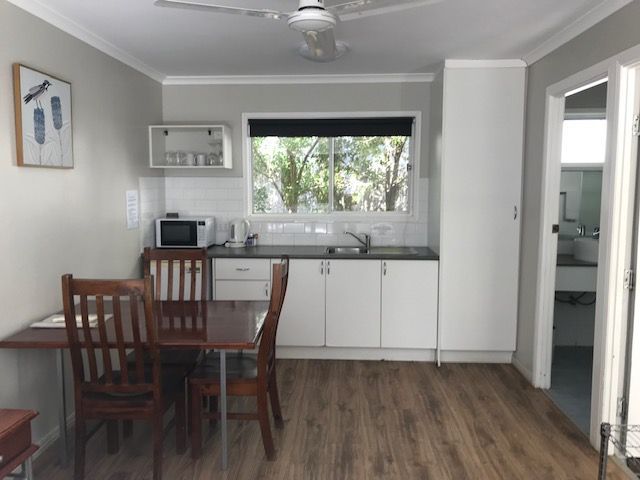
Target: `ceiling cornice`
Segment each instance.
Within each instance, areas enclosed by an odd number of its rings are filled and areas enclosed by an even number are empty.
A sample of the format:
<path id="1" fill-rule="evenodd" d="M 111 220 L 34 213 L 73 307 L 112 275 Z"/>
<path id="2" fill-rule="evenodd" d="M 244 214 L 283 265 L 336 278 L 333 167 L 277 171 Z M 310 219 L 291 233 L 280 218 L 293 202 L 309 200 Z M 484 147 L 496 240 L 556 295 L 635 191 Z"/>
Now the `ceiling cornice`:
<path id="1" fill-rule="evenodd" d="M 560 31 L 546 40 L 530 52 L 523 56 L 523 60 L 529 65 L 533 64 L 561 46 L 576 37 L 634 0 L 605 0 L 590 10 Z"/>
<path id="2" fill-rule="evenodd" d="M 465 68 L 525 68 L 527 65 L 522 59 L 505 59 L 483 60 L 452 59 L 446 59 L 444 63 L 444 68 L 448 69 Z"/>
<path id="3" fill-rule="evenodd" d="M 39 0 L 7 0 L 12 4 L 43 20 L 70 35 L 84 42 L 130 67 L 159 82 L 163 81 L 165 75 L 149 66 L 140 60 L 112 44 L 106 40 L 83 27 L 67 17 L 62 15 L 49 7 Z"/>
<path id="4" fill-rule="evenodd" d="M 425 83 L 432 82 L 435 76 L 431 73 L 409 73 L 405 74 L 349 74 L 305 75 L 251 75 L 229 76 L 168 76 L 163 80 L 163 85 L 278 85 L 301 84 L 316 84 L 393 83 Z"/>

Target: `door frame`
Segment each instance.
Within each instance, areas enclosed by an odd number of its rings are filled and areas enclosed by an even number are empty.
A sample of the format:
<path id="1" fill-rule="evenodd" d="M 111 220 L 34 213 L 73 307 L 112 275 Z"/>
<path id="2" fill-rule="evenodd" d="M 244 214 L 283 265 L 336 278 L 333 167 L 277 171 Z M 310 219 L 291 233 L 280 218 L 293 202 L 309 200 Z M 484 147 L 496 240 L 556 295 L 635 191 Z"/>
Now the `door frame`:
<path id="1" fill-rule="evenodd" d="M 621 392 L 624 367 L 625 326 L 628 315 L 628 293 L 624 288 L 624 270 L 630 267 L 635 180 L 635 160 L 632 155 L 630 96 L 634 95 L 634 83 L 635 67 L 640 64 L 640 44 L 547 87 L 546 104 L 539 246 L 537 270 L 538 286 L 536 298 L 532 382 L 538 388 L 550 388 L 557 242 L 550 225 L 558 223 L 560 176 L 560 162 L 565 95 L 582 89 L 604 78 L 608 78 L 607 106 L 607 136 L 606 159 L 603 170 L 600 248 L 599 248 L 592 385 L 590 441 L 597 448 L 599 444 L 599 424 L 604 421 L 615 423 L 617 415 L 617 399 Z"/>

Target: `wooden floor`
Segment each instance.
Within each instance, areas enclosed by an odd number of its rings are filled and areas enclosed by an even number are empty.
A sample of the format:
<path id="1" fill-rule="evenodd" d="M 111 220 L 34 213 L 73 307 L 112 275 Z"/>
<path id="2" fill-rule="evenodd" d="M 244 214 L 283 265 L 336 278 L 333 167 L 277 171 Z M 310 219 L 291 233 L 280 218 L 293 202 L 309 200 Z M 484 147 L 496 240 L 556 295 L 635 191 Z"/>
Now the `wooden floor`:
<path id="1" fill-rule="evenodd" d="M 274 432 L 278 458 L 273 463 L 265 460 L 257 422 L 230 422 L 230 468 L 224 473 L 220 471 L 218 430 L 205 442 L 203 459 L 193 463 L 189 454 L 178 456 L 174 450 L 174 430 L 165 443 L 164 479 L 425 479 L 550 479 L 596 479 L 598 464 L 597 455 L 586 438 L 553 404 L 545 394 L 532 388 L 511 365 L 446 365 L 439 369 L 432 364 L 385 362 L 281 360 L 278 364 L 285 428 Z M 147 427 L 136 424 L 134 437 L 125 441 L 119 454 L 107 456 L 104 433 L 89 441 L 86 478 L 120 480 L 149 479 L 151 474 L 150 436 Z M 62 470 L 57 466 L 53 447 L 36 462 L 36 478 L 55 480 L 72 478 L 72 467 Z M 625 478 L 615 466 L 610 464 L 610 479 Z M 231 406 L 236 408 L 241 404 L 234 400 Z"/>

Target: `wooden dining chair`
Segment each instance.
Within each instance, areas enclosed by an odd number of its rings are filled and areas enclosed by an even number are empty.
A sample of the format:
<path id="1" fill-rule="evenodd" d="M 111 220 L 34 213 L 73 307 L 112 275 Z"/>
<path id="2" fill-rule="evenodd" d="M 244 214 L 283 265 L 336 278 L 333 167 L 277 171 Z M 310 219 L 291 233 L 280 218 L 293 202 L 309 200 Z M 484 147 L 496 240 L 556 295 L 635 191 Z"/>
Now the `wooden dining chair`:
<path id="1" fill-rule="evenodd" d="M 73 368 L 75 400 L 75 456 L 74 479 L 79 480 L 84 478 L 87 433 L 86 422 L 91 419 L 106 420 L 108 451 L 114 454 L 118 449 L 118 420 L 146 420 L 152 423 L 153 451 L 153 480 L 160 480 L 162 475 L 163 415 L 175 402 L 176 445 L 179 453 L 186 449 L 184 375 L 180 369 L 162 369 L 153 314 L 153 290 L 150 276 L 140 280 L 79 280 L 68 274 L 62 277 L 62 285 L 65 321 Z M 135 359 L 132 365 L 127 359 L 127 352 L 132 348 Z M 153 360 L 145 365 L 145 354 Z M 79 297 L 79 313 L 77 313 L 76 297 Z"/>
<path id="2" fill-rule="evenodd" d="M 273 265 L 271 297 L 269 308 L 264 324 L 257 355 L 244 352 L 228 355 L 226 363 L 227 381 L 227 395 L 232 396 L 255 396 L 257 400 L 257 412 L 241 413 L 229 412 L 226 418 L 242 420 L 259 420 L 260 427 L 266 455 L 269 460 L 275 459 L 275 450 L 270 427 L 267 396 L 270 397 L 272 411 L 276 427 L 281 429 L 284 425 L 281 410 L 276 378 L 276 336 L 279 319 L 287 288 L 289 265 L 288 257 L 284 257 L 281 262 Z M 189 376 L 191 437 L 192 457 L 198 459 L 202 452 L 202 419 L 218 420 L 221 415 L 216 411 L 203 412 L 203 398 L 212 397 L 216 400 L 220 393 L 220 369 L 218 355 L 208 354 L 205 359 Z"/>

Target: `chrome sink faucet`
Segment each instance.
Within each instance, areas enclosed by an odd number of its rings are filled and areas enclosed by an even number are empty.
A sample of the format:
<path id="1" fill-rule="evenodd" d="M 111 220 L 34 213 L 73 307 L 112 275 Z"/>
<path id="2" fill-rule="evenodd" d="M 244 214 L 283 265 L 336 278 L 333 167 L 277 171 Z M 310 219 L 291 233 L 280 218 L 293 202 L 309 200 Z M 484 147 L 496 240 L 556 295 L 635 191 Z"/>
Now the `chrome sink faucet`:
<path id="1" fill-rule="evenodd" d="M 363 233 L 364 239 L 363 241 L 358 235 L 348 231 L 345 231 L 344 234 L 352 236 L 354 238 L 360 243 L 368 250 L 370 250 L 371 244 L 371 238 L 370 234 Z"/>

